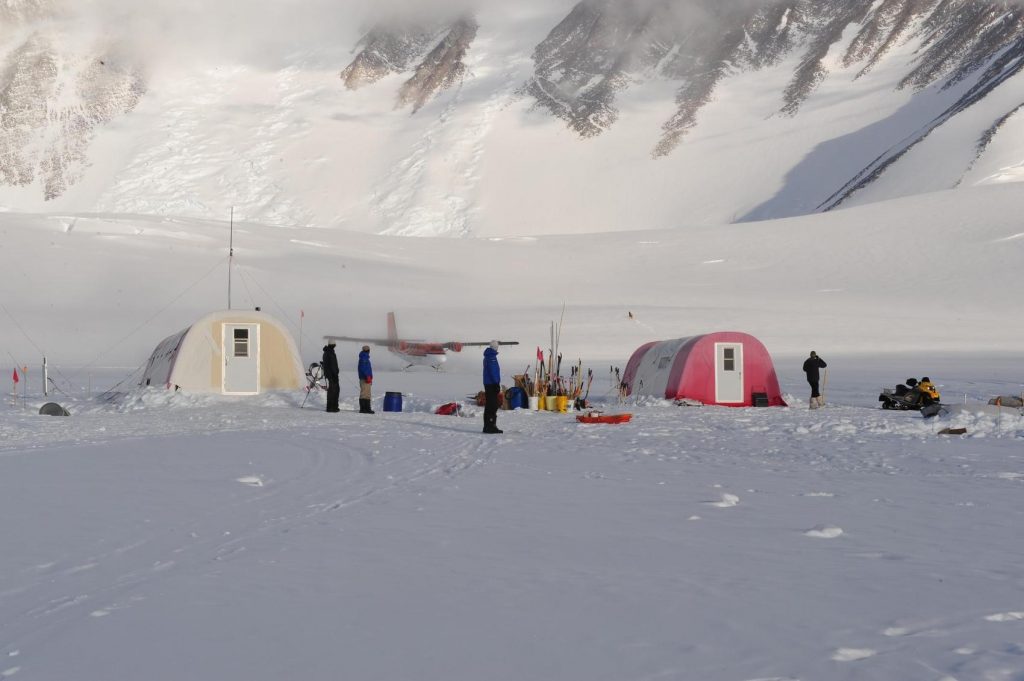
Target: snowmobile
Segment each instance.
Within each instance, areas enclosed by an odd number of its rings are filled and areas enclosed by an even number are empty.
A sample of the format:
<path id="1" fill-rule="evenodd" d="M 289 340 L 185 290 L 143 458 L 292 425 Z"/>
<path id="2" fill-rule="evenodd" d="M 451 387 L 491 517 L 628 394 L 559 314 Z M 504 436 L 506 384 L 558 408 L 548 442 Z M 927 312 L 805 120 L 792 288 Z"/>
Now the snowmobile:
<path id="1" fill-rule="evenodd" d="M 921 390 L 916 379 L 908 378 L 905 384 L 897 384 L 894 389 L 883 389 L 878 398 L 881 403 L 883 409 L 892 410 L 908 410 L 921 411 L 939 403 L 939 393 L 934 388 L 930 390 Z M 932 408 L 927 410 L 932 413 Z"/>

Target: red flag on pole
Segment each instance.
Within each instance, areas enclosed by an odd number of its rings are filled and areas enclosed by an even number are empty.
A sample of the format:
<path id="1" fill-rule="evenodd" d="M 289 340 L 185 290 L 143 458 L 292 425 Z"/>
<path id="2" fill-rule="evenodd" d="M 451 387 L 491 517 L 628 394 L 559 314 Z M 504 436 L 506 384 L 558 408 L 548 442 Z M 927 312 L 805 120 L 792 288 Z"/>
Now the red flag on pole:
<path id="1" fill-rule="evenodd" d="M 304 318 L 304 310 L 302 309 L 300 309 L 300 318 Z"/>
<path id="2" fill-rule="evenodd" d="M 543 362 L 544 358 L 543 353 L 539 346 L 537 348 L 537 356 L 538 362 Z"/>
<path id="3" fill-rule="evenodd" d="M 18 372 L 16 368 L 13 371 L 13 381 L 14 383 L 18 383 L 20 379 L 19 378 Z"/>

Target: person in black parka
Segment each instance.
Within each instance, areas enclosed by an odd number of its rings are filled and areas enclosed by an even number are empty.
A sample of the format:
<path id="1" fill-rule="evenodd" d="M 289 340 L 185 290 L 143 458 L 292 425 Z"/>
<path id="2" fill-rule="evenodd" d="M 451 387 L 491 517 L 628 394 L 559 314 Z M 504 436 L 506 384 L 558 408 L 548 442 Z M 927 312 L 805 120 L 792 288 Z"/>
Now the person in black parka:
<path id="1" fill-rule="evenodd" d="M 827 367 L 826 362 L 819 357 L 816 352 L 812 350 L 809 357 L 803 364 L 803 370 L 806 374 L 807 380 L 811 388 L 811 395 L 809 404 L 811 409 L 816 409 L 824 405 L 824 401 L 819 391 L 820 374 L 819 370 Z"/>
<path id="2" fill-rule="evenodd" d="M 339 381 L 339 375 L 340 371 L 335 349 L 335 343 L 331 341 L 323 347 L 322 367 L 325 377 L 328 382 L 327 399 L 326 412 L 340 412 L 339 405 L 340 388 Z"/>

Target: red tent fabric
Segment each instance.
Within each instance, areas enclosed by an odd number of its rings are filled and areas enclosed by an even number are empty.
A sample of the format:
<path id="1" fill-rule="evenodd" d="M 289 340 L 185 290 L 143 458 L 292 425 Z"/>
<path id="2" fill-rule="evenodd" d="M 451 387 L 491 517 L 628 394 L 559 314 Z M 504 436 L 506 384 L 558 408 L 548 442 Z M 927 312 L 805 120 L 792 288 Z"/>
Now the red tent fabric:
<path id="1" fill-rule="evenodd" d="M 769 406 L 787 406 L 782 397 L 774 365 L 765 346 L 751 335 L 740 332 L 717 332 L 693 337 L 647 343 L 636 350 L 627 364 L 623 380 L 628 394 L 657 396 L 669 399 L 688 399 L 711 405 L 742 407 L 755 406 L 755 395 L 763 395 Z"/>

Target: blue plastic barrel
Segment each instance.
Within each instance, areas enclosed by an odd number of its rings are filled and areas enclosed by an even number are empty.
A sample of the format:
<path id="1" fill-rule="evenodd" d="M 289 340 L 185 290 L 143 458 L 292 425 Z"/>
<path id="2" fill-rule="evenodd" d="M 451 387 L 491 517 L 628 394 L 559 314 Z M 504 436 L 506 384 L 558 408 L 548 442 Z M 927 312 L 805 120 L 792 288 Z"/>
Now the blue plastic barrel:
<path id="1" fill-rule="evenodd" d="M 402 393 L 398 392 L 386 392 L 383 402 L 383 412 L 402 412 Z"/>
<path id="2" fill-rule="evenodd" d="M 519 387 L 513 387 L 508 390 L 509 408 L 512 409 L 522 409 L 526 407 L 527 401 L 525 391 Z"/>

